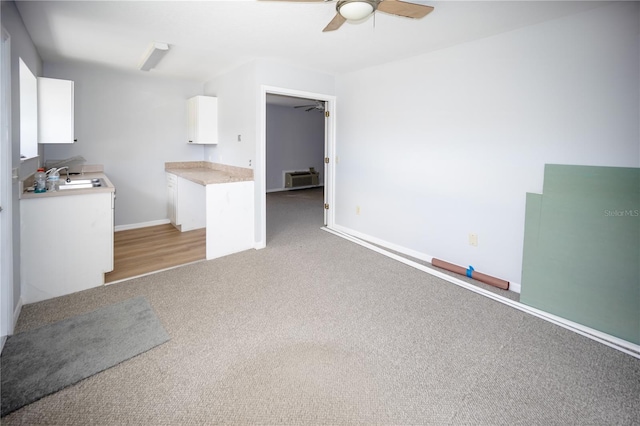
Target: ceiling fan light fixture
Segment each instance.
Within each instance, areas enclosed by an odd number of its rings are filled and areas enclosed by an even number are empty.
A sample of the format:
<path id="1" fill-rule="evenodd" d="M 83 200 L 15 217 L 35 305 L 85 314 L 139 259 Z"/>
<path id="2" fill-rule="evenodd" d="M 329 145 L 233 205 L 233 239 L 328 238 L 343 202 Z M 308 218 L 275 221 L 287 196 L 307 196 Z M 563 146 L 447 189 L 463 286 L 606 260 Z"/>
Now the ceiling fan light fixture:
<path id="1" fill-rule="evenodd" d="M 338 2 L 337 7 L 338 13 L 343 17 L 348 20 L 361 20 L 367 17 L 372 14 L 375 10 L 376 1 L 366 0 L 345 0 Z"/>

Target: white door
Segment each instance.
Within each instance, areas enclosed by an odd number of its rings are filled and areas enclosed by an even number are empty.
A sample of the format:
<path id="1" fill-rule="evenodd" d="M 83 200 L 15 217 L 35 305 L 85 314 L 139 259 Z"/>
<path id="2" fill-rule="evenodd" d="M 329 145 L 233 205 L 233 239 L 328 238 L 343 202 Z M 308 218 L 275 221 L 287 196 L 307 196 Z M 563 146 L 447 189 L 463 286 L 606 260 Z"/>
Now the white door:
<path id="1" fill-rule="evenodd" d="M 328 227 L 333 227 L 335 215 L 334 197 L 335 191 L 335 166 L 337 162 L 337 157 L 335 151 L 335 132 L 336 100 L 332 96 L 330 99 L 325 100 L 325 153 L 324 176 L 324 201 L 325 205 L 324 216 L 324 225 Z"/>
<path id="2" fill-rule="evenodd" d="M 330 131 L 330 122 L 329 118 L 331 115 L 330 106 L 330 102 L 324 101 L 325 109 L 324 116 L 325 114 L 324 151 L 324 218 L 323 222 L 324 226 L 327 226 L 329 209 L 326 207 L 330 207 L 329 194 L 331 192 L 332 178 L 330 174 L 331 166 L 331 156 L 329 152 L 329 139 L 328 135 Z"/>

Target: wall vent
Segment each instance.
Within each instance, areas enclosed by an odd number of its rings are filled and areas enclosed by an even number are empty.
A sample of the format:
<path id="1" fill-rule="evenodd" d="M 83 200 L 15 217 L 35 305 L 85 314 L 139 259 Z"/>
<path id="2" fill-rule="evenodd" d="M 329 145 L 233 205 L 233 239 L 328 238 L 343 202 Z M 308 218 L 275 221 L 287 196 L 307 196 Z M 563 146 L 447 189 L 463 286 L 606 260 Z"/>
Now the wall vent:
<path id="1" fill-rule="evenodd" d="M 312 171 L 297 171 L 293 172 L 285 172 L 285 188 L 292 188 L 310 186 L 315 186 L 319 185 L 319 176 L 318 172 Z"/>

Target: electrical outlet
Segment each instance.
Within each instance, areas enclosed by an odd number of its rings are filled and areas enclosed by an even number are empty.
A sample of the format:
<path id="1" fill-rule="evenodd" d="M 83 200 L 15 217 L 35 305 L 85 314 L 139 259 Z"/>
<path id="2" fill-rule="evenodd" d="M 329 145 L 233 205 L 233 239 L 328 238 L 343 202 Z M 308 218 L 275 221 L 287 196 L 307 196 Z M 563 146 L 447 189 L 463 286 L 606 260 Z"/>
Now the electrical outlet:
<path id="1" fill-rule="evenodd" d="M 249 167 L 253 166 L 252 165 L 252 161 L 250 158 L 249 163 Z"/>
<path id="2" fill-rule="evenodd" d="M 478 235 L 474 233 L 469 233 L 468 239 L 471 246 L 477 247 L 478 245 Z"/>
<path id="3" fill-rule="evenodd" d="M 356 206 L 356 215 L 360 215 L 360 206 Z"/>

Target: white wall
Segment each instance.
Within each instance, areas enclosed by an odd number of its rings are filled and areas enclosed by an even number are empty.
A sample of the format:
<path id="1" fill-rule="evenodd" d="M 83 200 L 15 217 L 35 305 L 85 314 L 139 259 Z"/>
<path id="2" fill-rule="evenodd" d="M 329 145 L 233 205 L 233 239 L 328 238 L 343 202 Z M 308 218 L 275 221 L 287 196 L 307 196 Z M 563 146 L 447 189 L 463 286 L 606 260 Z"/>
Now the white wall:
<path id="1" fill-rule="evenodd" d="M 204 90 L 205 95 L 218 96 L 219 110 L 219 144 L 205 147 L 205 156 L 207 160 L 242 167 L 254 168 L 261 129 L 259 129 L 260 115 L 266 106 L 260 104 L 260 89 L 263 85 L 287 89 L 332 95 L 334 91 L 334 77 L 311 70 L 301 69 L 270 61 L 260 60 L 250 62 L 205 83 Z M 241 142 L 237 140 L 237 135 L 241 135 Z"/>
<path id="2" fill-rule="evenodd" d="M 205 160 L 241 167 L 253 168 L 256 152 L 256 141 L 255 136 L 257 127 L 255 84 L 255 63 L 248 63 L 230 72 L 208 82 L 204 86 L 204 94 L 210 96 L 218 96 L 218 129 L 219 141 L 217 145 L 207 146 L 204 149 Z M 238 135 L 242 137 L 238 142 Z"/>
<path id="3" fill-rule="evenodd" d="M 265 243 L 262 239 L 264 225 L 262 220 L 265 212 L 264 193 L 266 189 L 265 168 L 261 158 L 262 130 L 261 126 L 262 118 L 266 113 L 266 106 L 262 100 L 262 87 L 268 86 L 318 94 L 333 95 L 335 91 L 333 76 L 306 69 L 302 69 L 267 60 L 258 60 L 246 64 L 214 79 L 205 83 L 204 94 L 218 97 L 219 109 L 219 145 L 205 147 L 204 154 L 207 160 L 236 166 L 253 168 L 255 184 L 255 206 L 256 210 L 255 225 L 256 245 L 261 246 Z M 236 141 L 239 134 L 243 135 L 241 142 Z"/>
<path id="4" fill-rule="evenodd" d="M 518 283 L 521 277 L 525 198 L 526 192 L 542 192 L 544 163 L 640 167 L 639 102 L 639 4 L 622 2 L 405 60 L 341 76 L 335 80 L 340 107 L 337 127 L 336 224 L 349 231 L 427 258 L 433 256 Z M 478 233 L 479 247 L 468 245 L 468 233 Z M 397 77 L 380 79 L 380 75 Z"/>
<path id="5" fill-rule="evenodd" d="M 284 171 L 308 170 L 312 166 L 319 174 L 319 179 L 321 186 L 324 182 L 324 165 L 325 121 L 324 114 L 316 110 L 306 112 L 303 108 L 298 109 L 282 106 L 268 104 L 267 108 L 266 127 L 267 136 L 266 147 L 266 185 L 267 191 L 284 189 Z"/>
<path id="6" fill-rule="evenodd" d="M 87 164 L 103 164 L 107 175 L 116 187 L 115 225 L 135 225 L 167 219 L 164 163 L 175 161 L 203 161 L 203 146 L 187 144 L 187 101 L 189 97 L 202 94 L 203 86 L 200 82 L 159 77 L 150 72 L 124 72 L 94 65 L 78 63 L 44 63 L 44 73 L 46 77 L 66 79 L 75 81 L 75 135 L 78 141 L 70 145 L 45 145 L 45 160 L 68 158 L 80 154 L 87 160 Z"/>
<path id="7" fill-rule="evenodd" d="M 1 17 L 2 27 L 10 34 L 11 62 L 11 134 L 12 168 L 18 168 L 20 176 L 27 176 L 35 172 L 38 165 L 37 159 L 21 165 L 20 156 L 20 95 L 19 72 L 19 58 L 21 58 L 34 75 L 38 76 L 42 74 L 42 62 L 36 49 L 13 2 L 1 1 Z M 14 180 L 12 184 L 12 226 L 13 276 L 13 285 L 14 308 L 18 306 L 21 294 L 20 289 L 20 210 L 18 182 Z"/>

